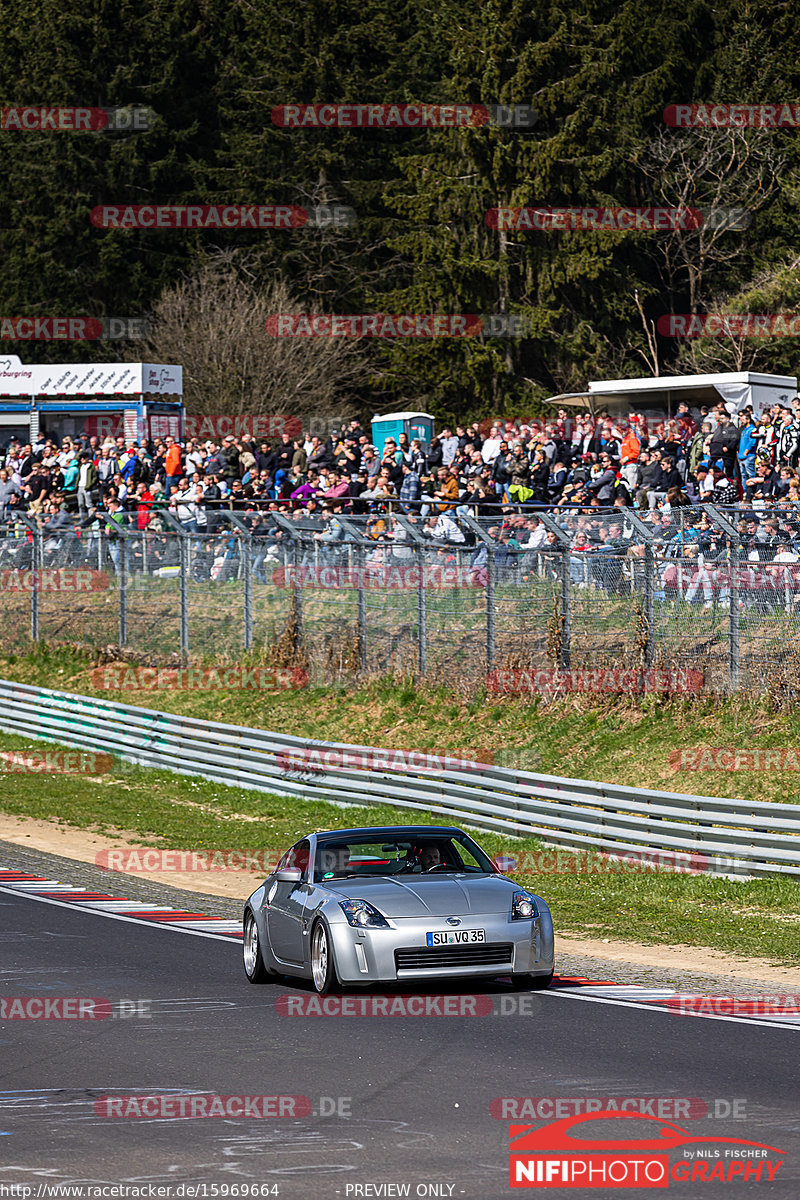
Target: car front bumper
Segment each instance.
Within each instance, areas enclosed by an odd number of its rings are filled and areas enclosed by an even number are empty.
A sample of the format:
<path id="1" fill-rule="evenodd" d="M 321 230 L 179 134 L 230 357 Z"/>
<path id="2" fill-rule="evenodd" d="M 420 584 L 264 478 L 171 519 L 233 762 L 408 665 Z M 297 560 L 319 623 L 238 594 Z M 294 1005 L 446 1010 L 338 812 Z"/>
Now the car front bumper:
<path id="1" fill-rule="evenodd" d="M 553 929 L 549 910 L 543 909 L 535 920 L 512 920 L 504 915 L 473 915 L 462 920 L 461 930 L 484 929 L 486 942 L 457 948 L 451 956 L 427 945 L 426 934 L 432 931 L 448 931 L 448 926 L 439 918 L 410 918 L 391 921 L 389 928 L 360 928 L 338 921 L 330 926 L 338 977 L 343 984 L 363 984 L 460 977 L 490 977 L 509 973 L 547 975 L 553 971 Z M 508 951 L 500 954 L 499 947 L 508 947 Z"/>

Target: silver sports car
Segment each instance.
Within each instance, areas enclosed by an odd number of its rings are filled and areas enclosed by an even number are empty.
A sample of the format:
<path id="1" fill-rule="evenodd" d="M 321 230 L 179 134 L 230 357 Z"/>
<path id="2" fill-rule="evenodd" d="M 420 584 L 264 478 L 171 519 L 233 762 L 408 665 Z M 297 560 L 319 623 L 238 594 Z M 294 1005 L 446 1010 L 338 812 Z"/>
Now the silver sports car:
<path id="1" fill-rule="evenodd" d="M 296 843 L 244 905 L 244 957 L 245 974 L 252 983 L 262 983 L 281 974 L 309 978 L 322 995 L 341 987 L 471 976 L 510 976 L 515 987 L 547 988 L 553 977 L 554 945 L 551 915 L 547 903 L 501 874 L 476 841 L 456 827 L 394 826 L 365 828 L 311 834 Z"/>

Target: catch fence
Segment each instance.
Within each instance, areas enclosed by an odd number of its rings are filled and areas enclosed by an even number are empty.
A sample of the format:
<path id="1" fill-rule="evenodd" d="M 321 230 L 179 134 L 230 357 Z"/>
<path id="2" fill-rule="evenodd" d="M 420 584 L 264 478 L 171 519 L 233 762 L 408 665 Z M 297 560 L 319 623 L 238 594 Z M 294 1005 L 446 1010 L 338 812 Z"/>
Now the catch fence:
<path id="1" fill-rule="evenodd" d="M 60 513 L 55 523 L 20 514 L 0 528 L 0 645 L 5 653 L 18 653 L 33 642 L 77 644 L 98 651 L 116 647 L 151 662 L 239 661 L 243 654 L 260 655 L 276 666 L 303 667 L 314 683 L 396 672 L 469 687 L 488 678 L 495 690 L 527 689 L 532 673 L 592 672 L 631 670 L 691 673 L 693 690 L 760 692 L 769 687 L 794 688 L 800 662 L 800 512 L 788 503 L 757 515 L 708 505 L 651 513 L 626 508 L 468 513 L 464 508 L 426 514 L 394 512 L 366 516 L 220 510 L 207 513 L 204 525 L 182 525 L 169 511 L 119 524 L 104 517 L 83 524 Z"/>

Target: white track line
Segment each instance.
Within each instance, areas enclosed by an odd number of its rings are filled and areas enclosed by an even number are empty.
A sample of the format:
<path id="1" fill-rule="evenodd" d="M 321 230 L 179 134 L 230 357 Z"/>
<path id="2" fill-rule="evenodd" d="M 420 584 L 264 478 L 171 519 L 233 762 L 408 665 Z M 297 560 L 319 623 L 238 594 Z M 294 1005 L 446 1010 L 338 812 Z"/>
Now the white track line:
<path id="1" fill-rule="evenodd" d="M 68 903 L 64 901 L 37 895 L 29 891 L 21 891 L 15 888 L 0 885 L 0 893 L 19 896 L 75 911 L 83 911 L 90 914 L 135 924 L 141 928 L 154 928 L 222 941 L 230 945 L 240 945 L 229 935 L 216 934 L 192 928 L 185 928 L 182 923 L 171 924 L 161 921 L 150 921 L 122 915 L 116 912 L 103 911 L 97 908 L 86 908 L 78 902 Z"/>
<path id="2" fill-rule="evenodd" d="M 745 1016 L 741 1017 L 719 1014 L 694 1012 L 688 1013 L 678 1013 L 657 1003 L 637 1002 L 580 994 L 582 993 L 556 987 L 533 994 L 543 996 L 555 996 L 592 1003 L 633 1008 L 641 1012 L 646 1011 L 663 1014 L 674 1017 L 688 1017 L 696 1019 L 707 1019 L 761 1026 L 770 1029 L 788 1029 L 797 1032 L 800 1028 L 800 1024 L 787 1024 L 777 1021 L 762 1020 Z"/>

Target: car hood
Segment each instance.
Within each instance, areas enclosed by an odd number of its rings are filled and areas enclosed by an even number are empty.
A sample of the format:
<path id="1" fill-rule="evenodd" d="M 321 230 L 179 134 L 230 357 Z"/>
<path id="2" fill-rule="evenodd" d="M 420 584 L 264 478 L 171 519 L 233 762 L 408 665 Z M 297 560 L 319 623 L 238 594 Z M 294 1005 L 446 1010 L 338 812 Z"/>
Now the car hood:
<path id="1" fill-rule="evenodd" d="M 326 884 L 339 897 L 359 898 L 369 902 L 388 918 L 439 917 L 460 916 L 506 913 L 510 911 L 512 894 L 520 889 L 509 880 L 496 876 L 471 876 L 444 874 L 422 877 L 409 874 L 401 877 L 365 877 L 357 879 L 346 879 Z"/>

